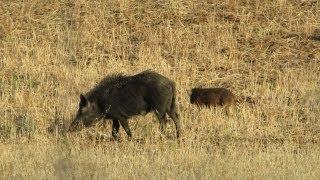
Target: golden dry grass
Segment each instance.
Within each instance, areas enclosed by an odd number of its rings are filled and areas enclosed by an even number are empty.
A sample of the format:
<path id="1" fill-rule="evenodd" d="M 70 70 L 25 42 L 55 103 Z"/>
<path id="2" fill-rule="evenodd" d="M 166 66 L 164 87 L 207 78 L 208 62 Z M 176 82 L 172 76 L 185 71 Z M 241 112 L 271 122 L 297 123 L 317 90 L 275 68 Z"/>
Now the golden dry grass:
<path id="1" fill-rule="evenodd" d="M 255 1 L 190 0 L 182 1 L 125 0 L 111 1 L 78 1 L 30 0 L 26 1 L 2 0 L 0 6 L 0 178 L 59 179 L 88 178 L 99 179 L 110 178 L 114 179 L 151 178 L 155 179 L 270 178 L 301 178 L 314 179 L 320 176 L 320 104 L 320 29 L 320 1 L 295 0 Z M 134 74 L 146 69 L 152 69 L 176 81 L 179 110 L 183 127 L 183 137 L 180 143 L 174 139 L 174 127 L 172 122 L 167 130 L 168 137 L 160 138 L 159 124 L 153 114 L 132 118 L 130 124 L 134 137 L 134 141 L 128 142 L 121 128 L 121 142 L 111 141 L 110 122 L 105 129 L 99 126 L 72 134 L 59 133 L 60 124 L 67 124 L 75 114 L 80 93 L 85 92 L 106 75 L 114 73 Z M 234 109 L 231 115 L 226 116 L 221 109 L 198 109 L 189 104 L 188 90 L 199 85 L 206 87 L 227 87 L 239 96 L 252 96 L 256 102 L 254 108 L 245 103 Z M 47 128 L 56 124 L 57 128 L 49 134 Z M 102 133 L 107 137 L 102 140 L 95 140 Z"/>

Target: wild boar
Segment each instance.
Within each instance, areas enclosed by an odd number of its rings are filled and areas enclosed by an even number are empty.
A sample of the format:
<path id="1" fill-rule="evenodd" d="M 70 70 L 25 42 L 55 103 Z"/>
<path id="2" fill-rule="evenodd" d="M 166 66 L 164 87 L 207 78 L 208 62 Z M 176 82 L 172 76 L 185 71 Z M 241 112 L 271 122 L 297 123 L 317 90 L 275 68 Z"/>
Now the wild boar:
<path id="1" fill-rule="evenodd" d="M 110 75 L 106 77 L 94 88 L 84 95 L 80 94 L 80 99 L 79 108 L 76 117 L 70 125 L 70 132 L 78 129 L 79 125 L 82 124 L 87 127 L 92 125 L 101 118 L 112 120 L 112 135 L 116 140 L 118 137 L 118 132 L 121 124 L 129 138 L 131 138 L 132 134 L 128 124 L 128 119 L 135 115 L 143 115 L 150 112 L 154 112 L 156 115 L 160 123 L 160 128 L 161 132 L 164 132 L 166 121 L 166 114 L 173 120 L 176 128 L 176 135 L 178 139 L 180 137 L 181 127 L 179 117 L 176 106 L 176 90 L 175 83 L 171 80 L 151 70 L 147 70 L 138 74 L 130 76 L 118 74 Z"/>
<path id="2" fill-rule="evenodd" d="M 213 106 L 230 106 L 235 104 L 236 102 L 236 98 L 234 94 L 229 90 L 224 88 L 193 88 L 191 91 L 190 99 L 190 103 L 199 106 L 204 106 L 208 107 Z"/>

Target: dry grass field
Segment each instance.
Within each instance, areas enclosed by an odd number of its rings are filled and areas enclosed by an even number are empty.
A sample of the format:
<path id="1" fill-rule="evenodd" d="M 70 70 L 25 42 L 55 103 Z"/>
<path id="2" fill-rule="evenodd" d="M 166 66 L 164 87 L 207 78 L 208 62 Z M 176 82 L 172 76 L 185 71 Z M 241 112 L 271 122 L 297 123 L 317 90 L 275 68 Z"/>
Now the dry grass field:
<path id="1" fill-rule="evenodd" d="M 320 1 L 280 0 L 251 1 L 247 0 L 176 0 L 120 0 L 114 1 L 90 0 L 0 0 L 0 179 L 182 179 L 231 179 L 235 178 L 264 179 L 316 179 L 320 177 L 320 10 Z M 76 133 L 64 133 L 65 129 L 76 114 L 80 94 L 88 91 L 105 76 L 114 73 L 134 74 L 150 68 L 174 80 L 177 85 L 177 100 L 183 131 L 181 141 L 176 141 L 174 125 L 171 121 L 167 129 L 167 137 L 160 137 L 158 121 L 153 114 L 131 118 L 130 123 L 134 138 L 128 142 L 124 129 L 120 129 L 120 142 L 114 142 L 111 137 L 111 123 L 97 125 Z M 240 97 L 251 96 L 256 104 L 241 103 L 227 116 L 221 108 L 200 109 L 189 104 L 189 90 L 196 86 L 209 87 L 226 87 Z"/>

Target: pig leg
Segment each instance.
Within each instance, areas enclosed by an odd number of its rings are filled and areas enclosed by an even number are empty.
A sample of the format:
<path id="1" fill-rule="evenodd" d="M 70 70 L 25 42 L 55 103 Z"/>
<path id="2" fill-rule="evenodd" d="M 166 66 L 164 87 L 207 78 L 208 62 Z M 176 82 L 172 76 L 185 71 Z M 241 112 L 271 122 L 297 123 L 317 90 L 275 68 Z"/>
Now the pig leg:
<path id="1" fill-rule="evenodd" d="M 112 134 L 113 138 L 117 140 L 118 138 L 118 134 L 120 126 L 119 121 L 116 119 L 111 120 L 113 121 L 112 128 Z"/>
<path id="2" fill-rule="evenodd" d="M 155 113 L 159 121 L 160 125 L 160 130 L 163 135 L 165 134 L 166 122 L 166 116 L 165 116 L 166 114 L 162 112 L 156 111 Z"/>
<path id="3" fill-rule="evenodd" d="M 128 124 L 128 120 L 126 119 L 121 119 L 123 120 L 119 120 L 121 125 L 124 129 L 129 138 L 133 137 L 132 136 L 132 134 Z"/>

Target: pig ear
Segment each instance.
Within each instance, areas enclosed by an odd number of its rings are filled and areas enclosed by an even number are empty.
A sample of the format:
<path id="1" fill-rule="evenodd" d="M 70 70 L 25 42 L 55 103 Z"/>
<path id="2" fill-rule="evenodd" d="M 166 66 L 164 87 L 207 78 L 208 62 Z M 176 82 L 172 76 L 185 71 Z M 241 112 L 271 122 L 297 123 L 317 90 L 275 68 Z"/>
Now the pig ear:
<path id="1" fill-rule="evenodd" d="M 80 100 L 79 107 L 84 107 L 88 105 L 88 101 L 84 95 L 82 94 L 80 94 Z"/>

